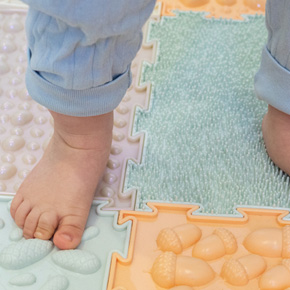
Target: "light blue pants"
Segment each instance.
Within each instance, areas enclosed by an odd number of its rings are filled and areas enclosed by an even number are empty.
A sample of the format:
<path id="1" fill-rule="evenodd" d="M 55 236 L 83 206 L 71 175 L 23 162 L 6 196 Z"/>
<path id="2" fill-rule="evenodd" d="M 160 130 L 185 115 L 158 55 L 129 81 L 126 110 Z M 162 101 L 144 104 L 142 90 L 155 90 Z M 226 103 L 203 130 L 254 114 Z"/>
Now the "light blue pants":
<path id="1" fill-rule="evenodd" d="M 260 68 L 255 78 L 255 90 L 258 97 L 277 109 L 290 115 L 290 35 L 290 0 L 267 0 L 266 9 L 266 24 L 268 31 L 268 39 L 267 44 L 263 49 Z"/>
<path id="2" fill-rule="evenodd" d="M 90 116 L 103 114 L 112 111 L 120 102 L 131 82 L 130 71 L 130 65 L 140 46 L 142 37 L 141 29 L 154 7 L 156 0 L 22 0 L 30 6 L 27 21 L 27 35 L 29 51 L 29 63 L 26 76 L 26 82 L 28 90 L 33 99 L 53 111 L 72 116 Z M 260 69 L 255 78 L 255 88 L 257 96 L 285 113 L 290 114 L 290 60 L 289 56 L 290 48 L 290 0 L 268 0 L 266 10 L 266 23 L 269 34 L 268 42 L 263 51 Z"/>
<path id="3" fill-rule="evenodd" d="M 103 114 L 112 111 L 120 102 L 131 82 L 130 65 L 140 47 L 142 39 L 141 29 L 153 10 L 156 0 L 23 0 L 29 7 L 26 26 L 29 52 L 29 60 L 26 78 L 27 88 L 32 98 L 52 111 L 73 116 L 90 116 Z"/>

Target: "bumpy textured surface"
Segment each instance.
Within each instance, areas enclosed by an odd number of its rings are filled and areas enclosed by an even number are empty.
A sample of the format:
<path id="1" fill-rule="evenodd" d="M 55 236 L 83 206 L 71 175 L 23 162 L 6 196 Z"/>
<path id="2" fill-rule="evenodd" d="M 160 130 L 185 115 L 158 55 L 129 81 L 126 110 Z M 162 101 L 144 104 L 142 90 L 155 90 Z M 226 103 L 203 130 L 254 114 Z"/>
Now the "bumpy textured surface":
<path id="1" fill-rule="evenodd" d="M 217 228 L 219 229 L 215 229 L 214 234 L 215 234 L 220 237 L 220 238 L 223 242 L 226 250 L 226 254 L 232 254 L 236 252 L 238 246 L 237 243 L 235 236 L 228 230 L 224 228 Z"/>
<path id="2" fill-rule="evenodd" d="M 289 228 L 289 221 L 282 220 L 290 211 L 283 210 L 248 208 L 237 209 L 242 215 L 235 217 L 226 216 L 222 217 L 217 217 L 210 215 L 199 215 L 198 206 L 173 203 L 148 203 L 153 212 L 127 211 L 121 211 L 121 217 L 127 219 L 131 216 L 136 221 L 137 227 L 136 231 L 132 233 L 133 237 L 131 248 L 134 252 L 132 259 L 118 262 L 116 274 L 112 277 L 114 287 L 108 290 L 129 290 L 133 289 L 144 290 L 152 289 L 161 290 L 181 285 L 185 285 L 201 290 L 267 290 L 286 290 L 290 285 L 289 271 L 290 267 L 290 259 L 282 259 L 282 234 L 283 228 Z M 161 231 L 170 227 L 174 229 L 187 224 L 198 226 L 201 231 L 202 236 L 200 241 L 185 249 L 180 254 L 176 255 L 172 252 L 163 253 L 156 244 L 156 240 Z M 236 251 L 218 256 L 220 249 L 220 238 L 213 234 L 216 228 L 219 232 L 224 232 L 219 236 L 225 236 L 224 240 L 234 239 L 237 243 Z M 216 258 L 207 260 L 192 257 L 193 250 L 203 241 L 205 252 Z M 197 284 L 198 279 L 201 283 Z"/>
<path id="3" fill-rule="evenodd" d="M 147 200 L 178 201 L 194 202 L 202 204 L 206 213 L 221 214 L 233 213 L 234 205 L 252 205 L 278 207 L 289 207 L 289 178 L 271 162 L 265 150 L 261 130 L 261 122 L 268 106 L 255 97 L 253 87 L 253 78 L 259 67 L 261 50 L 266 41 L 265 21 L 263 16 L 248 16 L 246 21 L 206 19 L 202 14 L 190 12 L 176 12 L 176 17 L 165 17 L 158 23 L 152 24 L 148 39 L 158 41 L 158 51 L 156 63 L 150 66 L 144 66 L 143 82 L 152 82 L 151 104 L 148 111 L 137 110 L 134 125 L 134 132 L 146 132 L 142 165 L 137 165 L 130 161 L 127 171 L 126 188 L 137 188 L 139 193 L 137 207 L 143 209 Z"/>
<path id="4" fill-rule="evenodd" d="M 230 284 L 238 286 L 246 285 L 247 284 L 249 280 L 246 272 L 244 267 L 243 266 L 239 261 L 235 260 L 229 260 L 224 263 L 224 264 L 221 271 L 221 277 Z"/>
<path id="5" fill-rule="evenodd" d="M 0 266 L 4 268 L 14 270 L 23 268 L 28 266 L 42 259 L 51 252 L 54 244 L 50 241 L 46 241 L 34 239 L 28 240 L 22 240 L 16 243 L 11 244 L 3 249 L 0 253 Z"/>
<path id="6" fill-rule="evenodd" d="M 176 262 L 177 256 L 172 252 L 166 252 L 157 257 L 157 258 L 154 263 L 151 272 L 152 277 L 155 282 L 162 287 L 169 288 L 174 286 L 175 284 L 175 278 Z"/>
<path id="7" fill-rule="evenodd" d="M 282 262 L 282 263 L 289 271 L 290 274 L 290 259 L 284 259 Z"/>
<path id="8" fill-rule="evenodd" d="M 282 232 L 282 257 L 286 259 L 289 259 L 290 257 L 290 226 L 284 226 Z"/>
<path id="9" fill-rule="evenodd" d="M 20 274 L 16 276 L 15 275 L 12 279 L 11 278 L 9 282 L 11 285 L 20 286 L 28 286 L 34 284 L 36 281 L 36 276 L 30 273 L 23 273 L 25 274 Z"/>
<path id="10" fill-rule="evenodd" d="M 59 275 L 57 276 L 56 276 L 51 279 L 49 279 L 49 281 L 43 285 L 43 287 L 39 290 L 64 290 L 68 289 L 69 285 L 69 282 L 67 278 L 63 276 Z"/>
<path id="11" fill-rule="evenodd" d="M 163 229 L 159 234 L 157 238 L 157 246 L 163 251 L 171 251 L 177 254 L 181 253 L 183 249 L 182 248 L 181 242 L 179 238 L 172 228 L 167 228 L 165 229 Z"/>
<path id="12" fill-rule="evenodd" d="M 60 251 L 52 255 L 52 260 L 59 266 L 70 271 L 82 274 L 91 274 L 98 271 L 101 266 L 100 260 L 98 258 L 94 253 L 91 253 L 87 251 L 81 250 L 68 250 L 64 251 Z"/>
<path id="13" fill-rule="evenodd" d="M 108 273 L 112 252 L 116 251 L 125 256 L 127 255 L 128 245 L 128 234 L 130 231 L 130 224 L 127 223 L 121 226 L 116 225 L 116 212 L 104 212 L 98 208 L 99 203 L 95 203 L 91 209 L 84 237 L 77 250 L 61 251 L 55 247 L 51 241 L 44 241 L 35 239 L 25 240 L 22 236 L 22 231 L 14 223 L 9 212 L 9 205 L 11 198 L 7 197 L 0 197 L 0 216 L 3 221 L 3 226 L 0 230 L 0 275 L 1 279 L 0 290 L 20 289 L 41 290 L 63 290 L 67 289 L 72 290 L 78 289 L 93 290 L 97 289 L 101 290 L 105 290 L 107 285 Z"/>
<path id="14" fill-rule="evenodd" d="M 91 226 L 91 227 L 86 228 L 86 229 L 83 234 L 82 239 L 82 241 L 86 241 L 94 238 L 98 236 L 99 232 L 99 229 L 96 227 Z"/>

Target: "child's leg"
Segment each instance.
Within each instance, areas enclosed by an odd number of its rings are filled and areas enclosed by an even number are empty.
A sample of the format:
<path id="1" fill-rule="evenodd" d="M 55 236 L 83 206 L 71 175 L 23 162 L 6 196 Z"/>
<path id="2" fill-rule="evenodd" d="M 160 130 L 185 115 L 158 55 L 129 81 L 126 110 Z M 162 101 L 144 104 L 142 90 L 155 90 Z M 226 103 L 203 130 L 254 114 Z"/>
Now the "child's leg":
<path id="1" fill-rule="evenodd" d="M 111 146 L 113 119 L 112 110 L 118 105 L 130 83 L 130 64 L 141 44 L 141 28 L 154 8 L 155 0 L 64 0 L 60 2 L 56 0 L 23 0 L 31 6 L 27 19 L 27 35 L 29 50 L 29 62 L 26 78 L 26 83 L 31 97 L 49 109 L 54 119 L 54 134 L 41 160 L 24 181 L 12 202 L 11 213 L 17 225 L 22 227 L 25 238 L 49 239 L 54 235 L 53 240 L 56 246 L 62 249 L 74 248 L 80 243 L 96 187 L 106 165 Z"/>
<path id="2" fill-rule="evenodd" d="M 268 113 L 264 117 L 262 127 L 263 135 L 267 151 L 270 157 L 274 163 L 278 166 L 285 172 L 290 175 L 290 115 L 278 110 L 270 105 L 269 105 L 268 109 Z"/>
<path id="3" fill-rule="evenodd" d="M 267 151 L 274 163 L 287 173 L 290 174 L 290 56 L 290 1 L 286 0 L 274 1 L 276 0 L 268 0 L 266 7 L 266 23 L 268 31 L 268 41 L 266 46 L 263 51 L 261 65 L 260 69 L 255 78 L 255 88 L 257 96 L 264 100 L 269 104 L 268 108 L 268 112 L 265 116 L 263 122 L 262 127 L 264 139 Z"/>
<path id="4" fill-rule="evenodd" d="M 51 112 L 54 119 L 54 133 L 43 157 L 21 186 L 11 206 L 11 213 L 18 226 L 23 227 L 24 238 L 31 238 L 50 239 L 56 230 L 53 242 L 61 249 L 75 248 L 80 242 L 97 185 L 99 181 L 108 159 L 112 137 L 113 115 L 112 113 L 91 117 L 73 117 Z"/>

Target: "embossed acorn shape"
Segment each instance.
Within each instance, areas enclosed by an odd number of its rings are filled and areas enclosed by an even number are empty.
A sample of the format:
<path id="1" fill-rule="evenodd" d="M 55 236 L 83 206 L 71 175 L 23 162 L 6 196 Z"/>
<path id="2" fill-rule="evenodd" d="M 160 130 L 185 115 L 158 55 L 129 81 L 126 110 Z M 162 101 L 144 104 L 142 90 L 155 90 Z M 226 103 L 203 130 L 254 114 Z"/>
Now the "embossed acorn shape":
<path id="1" fill-rule="evenodd" d="M 262 275 L 259 281 L 259 288 L 262 290 L 283 290 L 290 286 L 290 259 L 286 259 L 284 260 L 283 260 L 281 265 L 278 265 L 272 268 L 266 272 Z"/>
<path id="2" fill-rule="evenodd" d="M 192 251 L 192 256 L 208 261 L 216 259 L 221 257 L 227 254 L 232 254 L 236 252 L 237 248 L 237 242 L 235 236 L 228 230 L 224 228 L 218 228 L 214 230 L 213 234 L 197 242 Z"/>
<path id="3" fill-rule="evenodd" d="M 249 280 L 256 278 L 262 274 L 265 270 L 267 266 L 265 261 L 263 257 L 256 255 L 251 254 L 237 259 L 231 259 L 225 262 L 222 268 L 221 273 L 221 277 L 227 282 L 232 285 L 237 286 L 243 286 L 248 284 Z"/>
<path id="4" fill-rule="evenodd" d="M 204 261 L 196 258 L 185 256 L 178 256 L 172 252 L 165 252 L 157 257 L 153 265 L 151 272 L 152 277 L 155 283 L 162 287 L 167 288 L 171 288 L 175 286 L 188 286 L 192 287 L 205 285 L 214 279 L 215 274 L 211 267 Z"/>
<path id="5" fill-rule="evenodd" d="M 290 225 L 285 225 L 282 229 L 276 228 L 265 228 L 256 230 L 249 234 L 245 239 L 243 244 L 248 251 L 254 254 L 267 257 L 275 257 L 290 258 Z"/>
<path id="6" fill-rule="evenodd" d="M 185 225 L 180 225 L 173 228 L 166 228 L 160 231 L 157 240 L 157 245 L 160 250 L 165 251 L 171 251 L 176 254 L 180 254 L 183 250 L 191 246 L 198 241 L 201 237 L 201 230 L 196 226 L 192 224 L 183 224 Z"/>

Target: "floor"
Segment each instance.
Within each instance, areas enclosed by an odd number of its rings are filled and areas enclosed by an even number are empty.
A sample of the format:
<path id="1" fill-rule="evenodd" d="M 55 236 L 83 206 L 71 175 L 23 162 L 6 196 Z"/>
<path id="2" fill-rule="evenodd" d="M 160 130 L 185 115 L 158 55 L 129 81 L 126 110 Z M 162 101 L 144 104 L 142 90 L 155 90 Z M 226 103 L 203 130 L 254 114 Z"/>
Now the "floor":
<path id="1" fill-rule="evenodd" d="M 0 290 L 31 289 L 77 290 L 83 287 L 87 290 L 100 289 L 123 290 L 173 289 L 177 290 L 212 289 L 290 289 L 289 273 L 290 269 L 288 204 L 289 200 L 289 178 L 285 176 L 267 160 L 270 169 L 268 190 L 274 193 L 269 200 L 261 193 L 247 203 L 238 197 L 235 204 L 227 203 L 228 198 L 223 200 L 221 206 L 208 195 L 205 199 L 186 199 L 186 192 L 170 195 L 165 194 L 170 182 L 165 182 L 167 187 L 160 189 L 149 188 L 149 196 L 136 180 L 136 173 L 148 160 L 150 138 L 146 129 L 142 130 L 140 118 L 152 109 L 158 97 L 158 87 L 155 81 L 148 82 L 156 64 L 161 64 L 162 50 L 159 40 L 151 38 L 154 33 L 154 23 L 165 25 L 178 15 L 203 11 L 205 15 L 196 17 L 215 19 L 217 24 L 232 19 L 243 22 L 249 21 L 243 14 L 252 15 L 259 22 L 264 16 L 265 0 L 164 0 L 157 3 L 149 22 L 144 27 L 144 38 L 142 46 L 132 64 L 133 83 L 115 112 L 113 143 L 110 158 L 102 181 L 96 193 L 96 199 L 92 207 L 86 230 L 79 248 L 73 251 L 59 251 L 50 241 L 24 240 L 21 231 L 13 222 L 9 214 L 10 200 L 26 176 L 41 157 L 53 130 L 51 117 L 46 109 L 33 101 L 26 90 L 24 82 L 26 62 L 26 51 L 24 25 L 27 8 L 19 2 L 1 0 L 0 5 L 0 133 L 1 140 L 0 185 L 0 232 Z M 279 187 L 271 188 L 272 184 L 277 184 L 276 179 L 281 180 Z M 209 189 L 206 179 L 202 184 Z M 221 179 L 221 186 L 225 187 L 225 183 Z M 212 201 L 211 206 L 205 201 Z"/>

